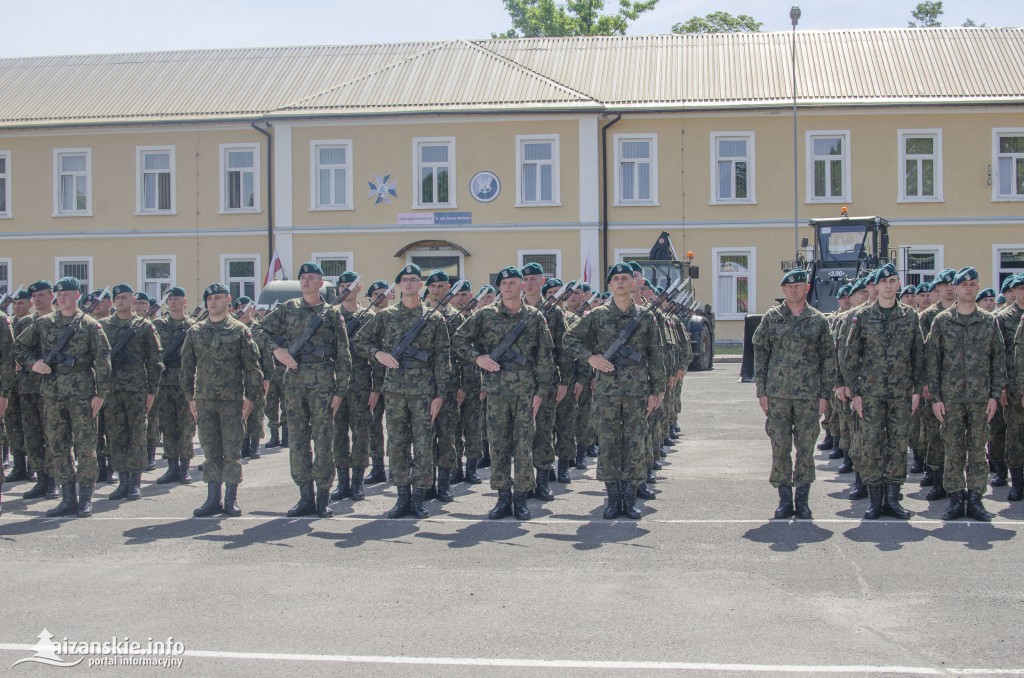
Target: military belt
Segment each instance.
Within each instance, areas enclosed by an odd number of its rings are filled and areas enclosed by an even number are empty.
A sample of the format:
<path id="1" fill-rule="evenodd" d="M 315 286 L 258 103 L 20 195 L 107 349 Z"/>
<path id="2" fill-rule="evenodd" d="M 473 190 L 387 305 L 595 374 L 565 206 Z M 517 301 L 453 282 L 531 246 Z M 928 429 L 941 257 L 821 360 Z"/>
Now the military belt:
<path id="1" fill-rule="evenodd" d="M 519 371 L 532 369 L 532 365 L 528 363 L 522 365 L 514 361 L 498 361 L 502 371 Z"/>
<path id="2" fill-rule="evenodd" d="M 301 363 L 333 363 L 333 359 L 327 358 L 320 358 L 312 354 L 301 354 L 296 357 L 296 362 Z"/>
<path id="3" fill-rule="evenodd" d="M 611 361 L 614 366 L 619 367 L 625 367 L 636 366 L 641 363 L 638 361 L 634 361 L 628 358 L 617 358 Z"/>
<path id="4" fill-rule="evenodd" d="M 429 368 L 429 364 L 424 361 L 417 360 L 414 358 L 404 358 L 398 361 L 400 366 L 402 369 Z"/>
<path id="5" fill-rule="evenodd" d="M 92 369 L 91 365 L 85 364 L 87 365 L 76 365 L 72 366 L 58 365 L 53 369 L 54 374 L 61 375 L 84 372 Z"/>

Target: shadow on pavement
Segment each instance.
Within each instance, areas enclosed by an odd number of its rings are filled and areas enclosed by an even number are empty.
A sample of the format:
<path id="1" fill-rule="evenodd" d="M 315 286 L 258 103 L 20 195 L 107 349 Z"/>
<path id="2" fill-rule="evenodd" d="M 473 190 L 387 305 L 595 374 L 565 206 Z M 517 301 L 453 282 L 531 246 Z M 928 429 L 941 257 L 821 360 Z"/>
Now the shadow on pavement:
<path id="1" fill-rule="evenodd" d="M 1017 536 L 1017 531 L 1013 529 L 1007 529 L 988 523 L 961 520 L 954 523 L 945 523 L 939 528 L 930 532 L 931 536 L 946 542 L 961 542 L 968 548 L 974 550 L 989 550 L 993 548 L 993 542 L 1009 540 Z"/>
<path id="2" fill-rule="evenodd" d="M 369 542 L 385 541 L 408 544 L 412 542 L 401 538 L 416 533 L 419 528 L 416 522 L 411 520 L 383 520 L 372 520 L 363 524 L 355 525 L 349 532 L 343 533 L 312 531 L 309 536 L 327 540 L 335 540 L 335 546 L 339 548 L 354 548 Z"/>
<path id="3" fill-rule="evenodd" d="M 771 550 L 782 552 L 796 551 L 801 545 L 819 543 L 827 540 L 835 534 L 830 530 L 820 527 L 810 521 L 791 521 L 771 520 L 760 526 L 747 531 L 744 535 L 745 539 L 760 543 L 768 544 Z"/>
<path id="4" fill-rule="evenodd" d="M 477 522 L 471 523 L 449 534 L 421 532 L 416 536 L 436 541 L 448 542 L 448 548 L 468 548 L 484 543 L 500 543 L 504 545 L 525 548 L 526 544 L 510 542 L 529 533 L 522 523 L 511 518 L 506 518 L 493 521 L 485 518 Z"/>
<path id="5" fill-rule="evenodd" d="M 906 521 L 884 520 L 877 521 L 865 521 L 857 526 L 846 531 L 843 535 L 852 541 L 866 543 L 874 543 L 880 551 L 888 552 L 900 550 L 904 544 L 921 542 L 932 534 L 930 531 L 919 528 Z"/>
<path id="6" fill-rule="evenodd" d="M 537 533 L 535 538 L 570 543 L 577 550 L 594 550 L 608 545 L 619 544 L 647 548 L 651 546 L 627 543 L 649 534 L 649 530 L 642 528 L 639 523 L 627 520 L 603 521 L 599 515 L 595 515 L 595 522 L 583 523 L 574 534 Z"/>
<path id="7" fill-rule="evenodd" d="M 64 521 L 72 518 L 45 518 L 44 508 L 38 513 L 38 517 L 32 516 L 30 520 L 17 521 L 1 520 L 0 525 L 0 541 L 15 541 L 14 537 L 39 533 L 58 529 Z M 59 500 L 53 500 L 52 505 L 56 505 Z"/>
<path id="8" fill-rule="evenodd" d="M 247 547 L 256 544 L 261 544 L 279 546 L 292 546 L 282 541 L 309 534 L 312 530 L 313 521 L 305 519 L 280 518 L 253 526 L 237 534 L 213 535 L 200 535 L 197 539 L 220 542 L 224 542 L 223 548 L 227 550 Z"/>
<path id="9" fill-rule="evenodd" d="M 203 519 L 189 518 L 173 522 L 145 525 L 127 530 L 122 534 L 126 539 L 126 545 L 136 545 L 153 543 L 162 540 L 195 537 L 220 530 L 220 518 Z"/>

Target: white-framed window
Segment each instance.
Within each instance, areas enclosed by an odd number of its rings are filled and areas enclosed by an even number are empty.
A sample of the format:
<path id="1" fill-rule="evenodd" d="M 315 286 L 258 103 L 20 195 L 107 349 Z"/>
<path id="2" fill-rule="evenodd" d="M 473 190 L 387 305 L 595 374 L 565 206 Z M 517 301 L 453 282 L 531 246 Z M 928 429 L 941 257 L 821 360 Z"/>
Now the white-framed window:
<path id="1" fill-rule="evenodd" d="M 10 283 L 11 279 L 12 258 L 2 258 L 0 261 L 0 294 L 5 294 L 12 290 Z"/>
<path id="2" fill-rule="evenodd" d="M 9 151 L 0 151 L 0 218 L 9 218 L 12 216 L 11 211 L 11 193 L 10 170 L 11 156 Z"/>
<path id="3" fill-rule="evenodd" d="M 91 183 L 91 148 L 81 148 L 77 149 L 54 149 L 54 216 L 92 216 Z"/>
<path id="4" fill-rule="evenodd" d="M 137 147 L 137 214 L 175 214 L 175 146 L 161 146 L 159 147 Z"/>
<path id="5" fill-rule="evenodd" d="M 516 135 L 517 188 L 516 207 L 534 206 L 560 206 L 559 135 Z"/>
<path id="6" fill-rule="evenodd" d="M 243 296 L 247 296 L 255 300 L 260 289 L 259 285 L 261 270 L 261 257 L 257 254 L 228 254 L 220 256 L 224 283 L 228 288 L 233 299 L 237 299 Z"/>
<path id="7" fill-rule="evenodd" d="M 616 172 L 615 173 L 615 205 L 647 205 L 656 206 L 658 202 L 657 159 L 657 134 L 632 135 L 616 134 L 614 138 Z"/>
<path id="8" fill-rule="evenodd" d="M 89 293 L 92 289 L 92 282 L 93 260 L 92 256 L 84 256 L 80 257 L 55 257 L 55 281 L 64 277 L 72 276 L 78 279 L 80 283 L 80 288 L 83 294 Z"/>
<path id="9" fill-rule="evenodd" d="M 413 184 L 416 188 L 414 195 L 414 208 L 456 207 L 455 137 L 432 137 L 430 138 L 417 138 L 413 139 L 415 176 Z"/>
<path id="10" fill-rule="evenodd" d="M 711 204 L 756 204 L 754 175 L 755 171 L 755 132 L 712 132 L 711 137 L 711 183 L 712 187 Z"/>
<path id="11" fill-rule="evenodd" d="M 742 319 L 748 314 L 756 311 L 756 248 L 713 248 L 712 253 L 714 265 L 713 290 L 714 305 L 717 317 L 721 319 Z"/>
<path id="12" fill-rule="evenodd" d="M 311 210 L 353 210 L 352 140 L 321 140 L 311 142 Z"/>
<path id="13" fill-rule="evenodd" d="M 808 131 L 806 135 L 807 173 L 807 202 L 850 202 L 851 188 L 850 165 L 850 132 L 846 131 Z"/>
<path id="14" fill-rule="evenodd" d="M 547 278 L 561 276 L 561 250 L 519 250 L 518 253 L 519 264 L 520 268 L 529 263 L 536 263 L 541 265 Z"/>
<path id="15" fill-rule="evenodd" d="M 944 249 L 942 245 L 914 245 L 909 247 L 904 251 L 903 272 L 903 284 L 916 286 L 934 279 L 937 274 L 943 267 Z"/>
<path id="16" fill-rule="evenodd" d="M 463 253 L 455 249 L 433 245 L 424 245 L 409 249 L 406 253 L 406 263 L 413 263 L 419 265 L 426 275 L 436 270 L 442 270 L 450 276 L 457 276 L 464 277 L 465 266 Z"/>
<path id="17" fill-rule="evenodd" d="M 624 248 L 620 249 L 618 248 L 614 250 L 614 263 L 622 263 L 633 260 L 648 259 L 651 251 L 646 249 Z"/>
<path id="18" fill-rule="evenodd" d="M 221 156 L 221 213 L 260 212 L 260 144 L 220 144 Z"/>
<path id="19" fill-rule="evenodd" d="M 898 202 L 943 202 L 942 161 L 942 129 L 922 129 L 920 130 L 898 130 L 899 173 L 900 181 Z"/>
<path id="20" fill-rule="evenodd" d="M 1024 201 L 1024 128 L 993 129 L 993 201 Z"/>
<path id="21" fill-rule="evenodd" d="M 311 259 L 321 266 L 324 273 L 324 278 L 336 286 L 339 276 L 348 271 L 353 270 L 354 254 L 351 252 L 314 252 Z M 370 281 L 362 281 L 363 287 L 368 287 Z"/>
<path id="22" fill-rule="evenodd" d="M 998 290 L 1006 278 L 1012 275 L 1024 273 L 1024 244 L 1016 244 L 1014 245 L 993 245 L 993 253 L 994 289 Z"/>
<path id="23" fill-rule="evenodd" d="M 176 255 L 144 255 L 137 257 L 137 268 L 138 290 L 160 300 L 165 292 L 176 284 Z"/>

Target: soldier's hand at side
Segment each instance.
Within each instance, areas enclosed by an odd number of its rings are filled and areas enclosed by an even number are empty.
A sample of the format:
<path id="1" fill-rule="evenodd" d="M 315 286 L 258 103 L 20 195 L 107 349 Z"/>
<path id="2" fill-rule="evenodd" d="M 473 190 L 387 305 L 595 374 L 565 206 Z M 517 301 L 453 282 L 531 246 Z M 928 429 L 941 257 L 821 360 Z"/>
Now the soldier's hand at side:
<path id="1" fill-rule="evenodd" d="M 456 401 L 457 405 L 460 409 L 465 400 L 466 392 L 462 389 L 457 389 L 456 396 Z"/>
<path id="2" fill-rule="evenodd" d="M 188 401 L 189 410 L 191 414 L 196 422 L 198 419 L 197 406 L 195 400 Z"/>
<path id="3" fill-rule="evenodd" d="M 542 397 L 538 395 L 534 395 L 532 403 L 532 418 L 535 423 L 536 417 L 539 411 L 542 401 Z"/>
<path id="4" fill-rule="evenodd" d="M 911 414 L 914 414 L 920 406 L 921 395 L 915 393 L 912 397 L 912 409 Z"/>
<path id="5" fill-rule="evenodd" d="M 50 374 L 53 370 L 44 361 L 40 359 L 33 363 L 31 367 L 31 370 L 36 373 L 46 375 Z"/>
<path id="6" fill-rule="evenodd" d="M 601 372 L 608 373 L 614 372 L 615 366 L 601 355 L 597 354 L 592 354 L 587 360 L 588 364 L 593 368 Z"/>
<path id="7" fill-rule="evenodd" d="M 247 399 L 243 399 L 241 415 L 242 421 L 245 422 L 252 411 L 254 406 L 254 401 Z"/>
<path id="8" fill-rule="evenodd" d="M 769 408 L 769 402 L 767 396 L 760 396 L 758 399 L 759 404 L 763 412 L 767 417 Z"/>
<path id="9" fill-rule="evenodd" d="M 577 382 L 574 386 L 574 399 L 578 401 L 583 391 L 583 383 Z"/>
<path id="10" fill-rule="evenodd" d="M 658 408 L 658 395 L 652 395 L 648 397 L 646 410 L 645 413 L 645 417 L 649 417 L 654 410 Z"/>
<path id="11" fill-rule="evenodd" d="M 147 414 L 150 412 L 155 401 L 155 394 L 147 394 L 145 401 L 145 410 Z"/>
<path id="12" fill-rule="evenodd" d="M 94 419 L 98 417 L 99 412 L 103 405 L 104 399 L 98 396 L 94 396 L 91 400 L 92 412 L 92 416 Z"/>
<path id="13" fill-rule="evenodd" d="M 1007 407 L 1008 403 L 1008 393 L 1006 389 L 1004 389 L 1001 394 L 999 402 L 1003 408 Z"/>
<path id="14" fill-rule="evenodd" d="M 500 366 L 497 362 L 490 358 L 490 355 L 482 354 L 476 358 L 475 362 L 477 366 L 489 372 L 497 372 L 501 370 Z"/>
<path id="15" fill-rule="evenodd" d="M 270 384 L 270 380 L 264 380 L 263 383 L 263 393 L 264 397 L 266 397 L 269 391 Z"/>
<path id="16" fill-rule="evenodd" d="M 945 409 L 943 402 L 939 401 L 932 404 L 933 413 L 938 421 L 941 423 L 944 421 Z"/>
<path id="17" fill-rule="evenodd" d="M 851 402 L 851 408 L 859 417 L 863 419 L 863 402 L 861 396 L 855 396 Z M 824 414 L 824 409 L 820 408 L 820 414 Z"/>
<path id="18" fill-rule="evenodd" d="M 486 391 L 481 391 L 479 395 L 479 399 L 482 403 L 487 397 L 487 395 Z"/>
<path id="19" fill-rule="evenodd" d="M 331 400 L 331 408 L 332 416 L 336 416 L 342 402 L 342 396 L 338 395 L 334 395 Z"/>
<path id="20" fill-rule="evenodd" d="M 371 413 L 375 410 L 380 397 L 380 392 L 371 391 L 369 395 L 368 401 L 369 409 Z"/>
<path id="21" fill-rule="evenodd" d="M 838 399 L 843 402 L 846 402 L 847 398 L 846 389 L 845 387 L 840 386 L 835 388 L 835 394 Z"/>
<path id="22" fill-rule="evenodd" d="M 568 386 L 563 385 L 559 385 L 556 390 L 556 396 L 555 400 L 556 404 L 560 403 L 564 399 L 568 392 Z"/>
<path id="23" fill-rule="evenodd" d="M 2 418 L 6 412 L 9 402 L 9 398 L 5 397 L 0 397 L 0 418 Z"/>
<path id="24" fill-rule="evenodd" d="M 431 401 L 430 406 L 430 420 L 432 424 L 435 420 L 439 413 L 443 403 L 443 397 L 436 397 Z"/>
<path id="25" fill-rule="evenodd" d="M 828 403 L 827 399 L 823 398 L 819 398 L 819 416 L 823 416 L 828 407 Z"/>
<path id="26" fill-rule="evenodd" d="M 931 397 L 929 389 L 927 385 L 923 387 L 923 395 L 926 400 L 931 400 Z"/>
<path id="27" fill-rule="evenodd" d="M 686 371 L 681 369 L 677 371 L 677 383 L 681 382 L 685 379 Z"/>
<path id="28" fill-rule="evenodd" d="M 390 369 L 398 369 L 400 366 L 398 361 L 391 354 L 381 350 L 374 353 L 374 358 L 381 364 Z"/>
<path id="29" fill-rule="evenodd" d="M 273 350 L 274 357 L 283 365 L 287 368 L 294 370 L 298 368 L 298 365 L 294 357 L 293 358 L 285 347 L 278 347 Z"/>
<path id="30" fill-rule="evenodd" d="M 996 399 L 989 399 L 986 410 L 987 417 L 987 421 L 991 422 L 997 412 L 998 407 L 998 403 Z"/>

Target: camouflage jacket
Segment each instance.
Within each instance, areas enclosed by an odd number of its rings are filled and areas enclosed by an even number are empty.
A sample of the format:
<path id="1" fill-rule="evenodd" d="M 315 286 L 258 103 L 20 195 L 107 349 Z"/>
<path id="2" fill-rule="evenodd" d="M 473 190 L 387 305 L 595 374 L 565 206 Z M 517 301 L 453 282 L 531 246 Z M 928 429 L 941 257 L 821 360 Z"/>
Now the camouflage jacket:
<path id="1" fill-rule="evenodd" d="M 40 394 L 42 391 L 42 375 L 38 374 L 26 369 L 21 369 L 17 374 L 17 384 L 18 392 L 22 394 Z M 23 332 L 32 325 L 38 316 L 34 311 L 25 316 L 13 320 L 12 328 L 15 339 Z"/>
<path id="2" fill-rule="evenodd" d="M 482 381 L 481 370 L 476 364 L 467 362 L 452 352 L 450 358 L 459 375 L 459 388 L 468 394 L 479 394 L 482 388 Z M 459 328 L 471 317 L 460 313 L 457 318 L 449 318 L 447 324 L 449 335 L 453 337 Z"/>
<path id="3" fill-rule="evenodd" d="M 380 384 L 374 389 L 374 372 L 369 361 L 364 357 L 356 352 L 354 343 L 355 335 L 361 330 L 362 324 L 353 336 L 348 334 L 349 346 L 352 362 L 352 368 L 350 380 L 350 388 L 361 392 L 379 390 Z M 359 311 L 353 312 L 348 311 L 341 305 L 337 305 L 338 309 L 346 326 Z M 363 316 L 364 323 L 369 320 L 369 316 Z M 382 373 L 378 373 L 378 378 L 382 377 Z"/>
<path id="4" fill-rule="evenodd" d="M 15 355 L 24 372 L 30 371 L 36 361 L 46 358 L 55 346 L 63 328 L 77 321 L 77 325 L 62 354 L 75 364 L 53 366 L 54 377 L 42 379 L 42 394 L 49 398 L 77 398 L 97 396 L 104 399 L 111 388 L 112 380 L 109 343 L 106 336 L 97 321 L 78 310 L 73 316 L 65 317 L 58 311 L 39 317 L 16 338 Z"/>
<path id="5" fill-rule="evenodd" d="M 808 304 L 798 316 L 793 316 L 786 304 L 782 303 L 768 310 L 753 336 L 754 366 L 757 396 L 779 397 L 793 399 L 808 399 L 827 398 L 836 379 L 835 345 L 825 316 Z"/>
<path id="6" fill-rule="evenodd" d="M 14 336 L 11 324 L 11 317 L 0 311 L 0 397 L 9 397 L 16 386 L 15 379 Z"/>
<path id="7" fill-rule="evenodd" d="M 940 402 L 962 403 L 969 402 L 983 402 L 989 399 L 998 399 L 1006 383 L 1005 350 L 1000 332 L 993 316 L 980 308 L 968 315 L 960 314 L 955 305 L 935 316 L 926 343 L 927 379 L 932 401 Z"/>
<path id="8" fill-rule="evenodd" d="M 657 322 L 658 329 L 662 339 L 662 349 L 666 374 L 674 373 L 679 368 L 678 363 L 680 359 L 676 342 L 676 335 L 670 327 L 668 318 L 664 312 L 659 308 L 652 308 L 649 303 L 644 306 L 649 310 Z"/>
<path id="9" fill-rule="evenodd" d="M 930 332 L 932 324 L 939 313 L 940 313 L 948 308 L 942 305 L 941 301 L 937 301 L 923 311 L 919 313 L 919 318 L 922 334 L 926 342 Z"/>
<path id="10" fill-rule="evenodd" d="M 846 361 L 838 367 L 844 372 L 844 380 L 854 396 L 879 398 L 906 397 L 922 391 L 925 380 L 925 363 L 923 339 L 915 310 L 898 302 L 888 316 L 877 301 L 870 305 L 858 308 L 850 317 L 847 339 Z"/>
<path id="11" fill-rule="evenodd" d="M 259 353 L 259 362 L 264 381 L 270 381 L 274 372 L 278 366 L 284 367 L 274 358 L 271 352 L 260 347 L 257 342 L 257 349 Z M 248 324 L 244 323 L 252 332 L 258 321 L 254 320 Z"/>
<path id="12" fill-rule="evenodd" d="M 556 305 L 552 305 L 544 314 L 545 320 L 552 338 L 553 350 L 552 356 L 555 371 L 552 377 L 552 385 L 570 386 L 575 380 L 575 373 L 574 356 L 564 350 L 563 342 L 567 327 L 564 311 Z M 531 304 L 535 308 L 539 308 L 542 301 L 537 304 Z"/>
<path id="13" fill-rule="evenodd" d="M 450 374 L 449 359 L 450 343 L 448 333 L 441 316 L 436 313 L 431 313 L 412 346 L 423 350 L 428 356 L 426 361 L 420 361 L 407 357 L 401 370 L 385 369 L 380 392 L 406 395 L 415 395 L 433 398 L 442 397 L 446 394 Z M 426 305 L 422 304 L 410 309 L 400 302 L 376 313 L 357 333 L 354 344 L 356 353 L 378 365 L 374 356 L 379 350 L 389 353 L 403 337 L 429 310 Z"/>
<path id="14" fill-rule="evenodd" d="M 187 316 L 181 320 L 175 320 L 167 316 L 153 319 L 152 323 L 157 333 L 162 351 L 166 350 L 180 332 L 187 332 L 188 328 L 195 324 L 195 320 Z M 164 363 L 164 370 L 161 380 L 161 386 L 168 385 L 175 387 L 180 386 L 180 347 L 177 355 Z"/>
<path id="15" fill-rule="evenodd" d="M 668 317 L 676 339 L 676 371 L 680 370 L 687 371 L 694 358 L 690 335 L 686 327 L 686 323 L 678 315 L 669 315 Z"/>
<path id="16" fill-rule="evenodd" d="M 207 319 L 190 326 L 183 346 L 180 373 L 180 384 L 188 400 L 247 400 L 256 401 L 262 393 L 263 374 L 259 362 L 259 351 L 250 329 L 230 315 L 218 323 Z"/>
<path id="17" fill-rule="evenodd" d="M 545 320 L 540 311 L 524 302 L 518 311 L 513 314 L 501 301 L 482 308 L 459 327 L 452 340 L 453 351 L 462 361 L 475 363 L 478 356 L 494 351 L 508 333 L 521 321 L 526 321 L 526 328 L 510 348 L 526 357 L 525 366 L 510 362 L 502 365 L 502 369 L 496 372 L 481 371 L 482 391 L 491 396 L 500 396 L 506 391 L 514 391 L 518 396 L 528 392 L 535 396 L 546 397 L 556 382 L 552 339 Z"/>
<path id="18" fill-rule="evenodd" d="M 1024 394 L 1024 322 L 1021 322 L 1015 334 L 1014 344 L 1015 348 L 1014 353 L 1014 369 L 1016 377 L 1016 394 Z"/>
<path id="19" fill-rule="evenodd" d="M 160 358 L 161 347 L 153 324 L 148 320 L 133 316 L 129 319 L 123 321 L 114 314 L 99 322 L 108 339 L 112 351 L 111 358 L 113 373 L 112 387 L 117 391 L 140 392 L 155 395 L 159 387 L 163 367 Z M 134 323 L 136 329 L 135 333 L 118 356 L 113 356 L 113 349 Z"/>
<path id="20" fill-rule="evenodd" d="M 1015 303 L 995 313 L 995 317 L 999 327 L 1004 344 L 1007 370 L 1007 385 L 1010 390 L 1019 395 L 1024 393 L 1019 387 L 1020 379 L 1019 369 L 1016 364 L 1015 355 L 1016 338 L 1024 316 L 1024 311 Z"/>
<path id="21" fill-rule="evenodd" d="M 305 331 L 312 319 L 322 312 L 325 317 L 307 344 L 324 351 L 323 359 L 309 353 L 297 355 L 298 369 L 288 371 L 285 376 L 285 386 L 322 389 L 325 397 L 343 396 L 347 390 L 352 368 L 352 361 L 345 324 L 337 307 L 327 305 L 323 300 L 311 306 L 301 297 L 284 302 L 251 329 L 260 350 L 272 355 L 276 348 L 289 348 Z"/>
<path id="22" fill-rule="evenodd" d="M 639 363 L 625 358 L 614 361 L 615 369 L 612 373 L 596 372 L 596 385 L 595 396 L 606 395 L 644 397 L 663 393 L 667 386 L 667 378 L 662 333 L 653 315 L 632 302 L 624 312 L 614 302 L 592 309 L 566 333 L 564 340 L 566 350 L 585 363 L 592 355 L 601 354 L 608 349 L 627 325 L 635 318 L 639 319 L 640 325 L 628 343 L 640 356 Z"/>
<path id="23" fill-rule="evenodd" d="M 831 324 L 831 332 L 835 346 L 835 352 L 837 368 L 835 385 L 838 387 L 847 385 L 844 372 L 842 368 L 846 361 L 846 353 L 847 339 L 849 332 L 849 321 L 853 314 L 859 309 L 864 307 L 864 305 L 853 307 L 836 315 Z"/>

